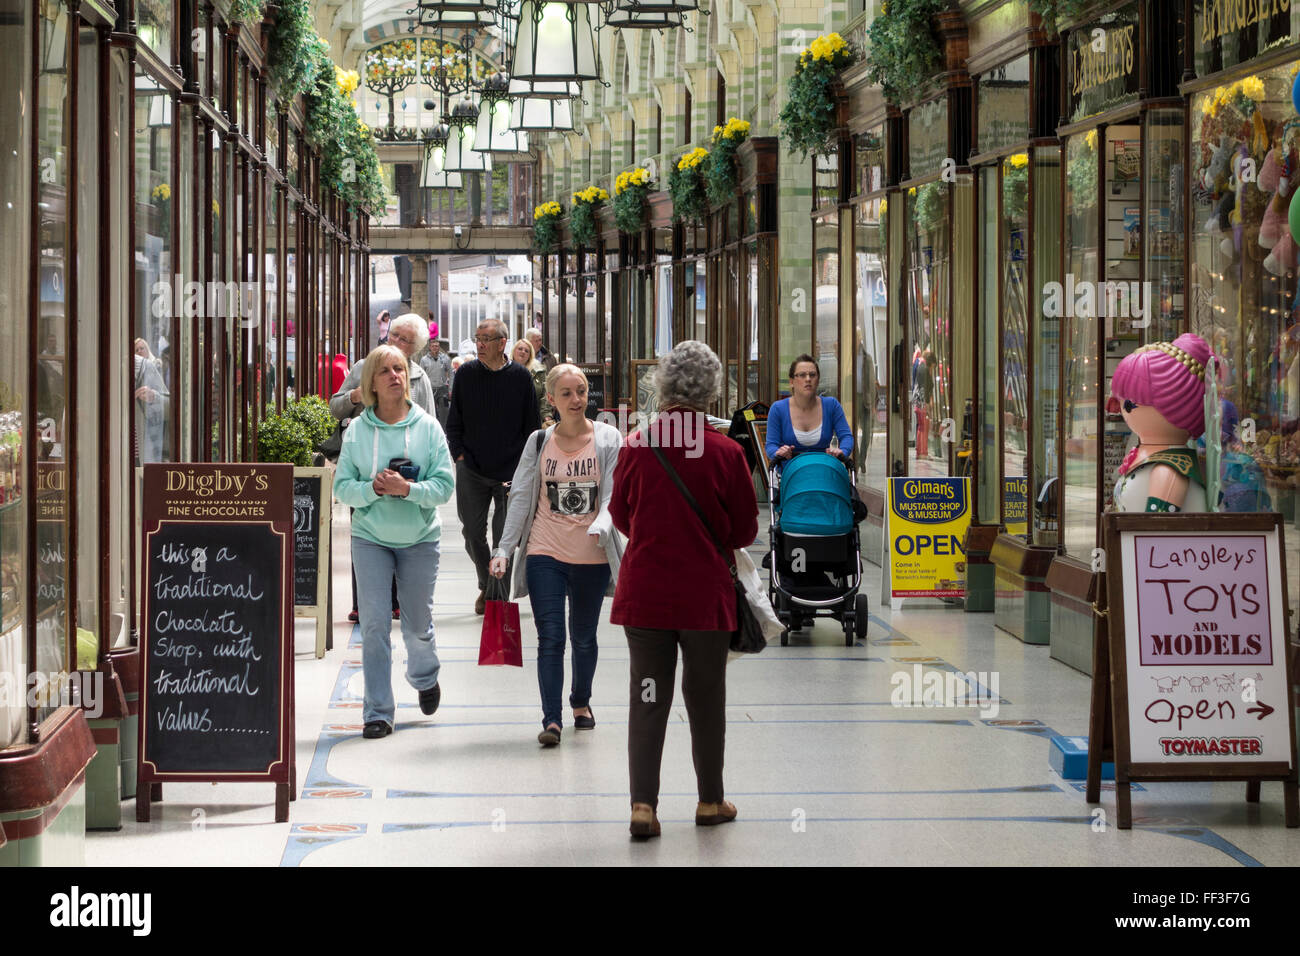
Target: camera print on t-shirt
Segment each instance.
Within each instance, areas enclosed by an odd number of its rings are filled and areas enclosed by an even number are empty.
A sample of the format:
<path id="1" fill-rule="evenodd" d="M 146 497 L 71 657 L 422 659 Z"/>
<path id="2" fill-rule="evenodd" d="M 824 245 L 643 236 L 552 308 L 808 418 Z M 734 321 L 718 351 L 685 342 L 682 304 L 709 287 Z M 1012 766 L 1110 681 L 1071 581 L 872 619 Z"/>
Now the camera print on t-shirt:
<path id="1" fill-rule="evenodd" d="M 574 517 L 595 513 L 599 502 L 597 488 L 597 457 L 592 453 L 565 460 L 562 464 L 556 458 L 548 456 L 544 463 L 545 490 L 552 514 Z"/>

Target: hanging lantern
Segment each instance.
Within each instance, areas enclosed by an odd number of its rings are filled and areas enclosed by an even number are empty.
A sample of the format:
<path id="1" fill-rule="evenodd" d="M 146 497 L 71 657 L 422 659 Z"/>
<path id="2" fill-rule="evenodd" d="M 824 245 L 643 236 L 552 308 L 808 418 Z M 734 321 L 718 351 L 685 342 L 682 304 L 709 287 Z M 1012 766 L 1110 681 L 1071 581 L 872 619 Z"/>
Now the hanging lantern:
<path id="1" fill-rule="evenodd" d="M 442 173 L 445 169 L 446 154 L 450 128 L 447 124 L 441 123 L 432 130 L 426 142 L 426 168 L 430 168 L 434 173 Z"/>
<path id="2" fill-rule="evenodd" d="M 458 190 L 464 187 L 463 174 L 459 172 L 433 172 L 426 166 L 425 173 L 420 184 L 422 188 L 437 189 L 449 189 Z"/>
<path id="3" fill-rule="evenodd" d="M 462 101 L 452 111 L 445 164 L 445 169 L 450 172 L 483 172 L 491 169 L 490 153 L 474 150 L 479 108 L 471 102 Z"/>
<path id="4" fill-rule="evenodd" d="M 484 29 L 497 23 L 497 14 L 494 8 L 483 9 L 477 6 L 471 9 L 457 5 L 439 3 L 435 5 L 427 4 L 421 7 L 418 26 L 439 29 L 445 28 L 466 29 Z"/>
<path id="5" fill-rule="evenodd" d="M 505 74 L 497 74 L 488 79 L 483 87 L 473 149 L 482 152 L 497 152 L 518 153 L 527 151 L 527 134 L 513 129 L 509 125 L 511 110 L 511 98 L 508 93 L 509 82 Z"/>
<path id="6" fill-rule="evenodd" d="M 605 25 L 612 28 L 631 29 L 661 29 L 679 27 L 683 25 L 683 14 L 677 10 L 666 5 L 652 7 L 642 4 L 631 3 L 627 5 L 620 4 L 608 15 Z"/>
<path id="7" fill-rule="evenodd" d="M 573 123 L 571 102 L 566 99 L 534 98 L 518 98 L 513 101 L 509 127 L 518 130 L 546 131 L 573 130 Z"/>
<path id="8" fill-rule="evenodd" d="M 512 77 L 522 80 L 543 81 L 595 80 L 600 77 L 593 29 L 588 4 L 563 2 L 559 0 L 522 0 L 519 17 L 518 33 L 514 59 L 510 71 Z"/>
<path id="9" fill-rule="evenodd" d="M 508 92 L 511 97 L 571 99 L 580 96 L 582 92 L 582 84 L 577 81 L 543 81 L 537 82 L 517 79 L 512 77 L 509 81 Z"/>

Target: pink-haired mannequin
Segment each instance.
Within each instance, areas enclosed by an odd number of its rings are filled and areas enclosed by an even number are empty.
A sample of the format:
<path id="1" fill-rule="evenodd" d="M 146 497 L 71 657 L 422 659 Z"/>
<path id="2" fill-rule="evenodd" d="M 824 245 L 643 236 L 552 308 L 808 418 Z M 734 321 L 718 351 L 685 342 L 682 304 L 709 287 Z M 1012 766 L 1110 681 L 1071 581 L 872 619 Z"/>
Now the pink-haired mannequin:
<path id="1" fill-rule="evenodd" d="M 1112 380 L 1109 410 L 1119 411 L 1140 442 L 1122 461 L 1114 491 L 1114 502 L 1119 511 L 1170 512 L 1203 512 L 1207 510 L 1205 485 L 1196 453 L 1187 443 L 1205 432 L 1205 368 L 1211 355 L 1209 347 L 1201 337 L 1188 333 L 1171 343 L 1156 343 L 1142 347 L 1119 362 Z"/>

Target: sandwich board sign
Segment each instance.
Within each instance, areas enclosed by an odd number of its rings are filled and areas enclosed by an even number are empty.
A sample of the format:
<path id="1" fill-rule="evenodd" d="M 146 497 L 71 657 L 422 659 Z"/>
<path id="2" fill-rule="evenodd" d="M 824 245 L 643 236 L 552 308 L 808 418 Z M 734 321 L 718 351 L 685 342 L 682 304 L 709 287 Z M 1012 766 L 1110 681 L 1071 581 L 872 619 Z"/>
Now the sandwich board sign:
<path id="1" fill-rule="evenodd" d="M 1281 516 L 1275 513 L 1162 515 L 1106 514 L 1103 520 L 1106 550 L 1107 603 L 1097 644 L 1106 643 L 1108 676 L 1094 673 L 1093 740 L 1106 738 L 1095 732 L 1100 719 L 1109 718 L 1113 731 L 1116 788 L 1121 829 L 1131 825 L 1129 786 L 1133 780 L 1248 780 L 1248 799 L 1257 799 L 1260 780 L 1283 781 L 1287 827 L 1300 826 L 1292 672 L 1293 647 L 1287 642 L 1287 598 Z M 1104 746 L 1090 752 L 1089 799 L 1093 799 L 1093 762 L 1099 770 Z M 1099 706 L 1098 685 L 1105 683 L 1109 700 Z"/>

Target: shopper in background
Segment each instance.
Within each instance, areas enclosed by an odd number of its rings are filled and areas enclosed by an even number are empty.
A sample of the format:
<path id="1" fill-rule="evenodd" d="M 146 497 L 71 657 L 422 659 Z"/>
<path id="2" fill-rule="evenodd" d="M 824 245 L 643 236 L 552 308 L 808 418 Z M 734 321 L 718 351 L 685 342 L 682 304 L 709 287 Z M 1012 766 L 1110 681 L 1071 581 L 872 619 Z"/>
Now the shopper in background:
<path id="1" fill-rule="evenodd" d="M 440 424 L 445 428 L 447 412 L 450 400 L 450 385 L 452 373 L 451 358 L 442 350 L 440 341 L 432 335 L 428 341 L 427 349 L 421 353 L 419 362 L 427 377 L 433 394 L 435 413 Z M 436 323 L 430 323 L 430 328 L 436 328 Z"/>
<path id="2" fill-rule="evenodd" d="M 563 727 L 561 697 L 564 680 L 565 598 L 569 603 L 568 631 L 573 645 L 573 675 L 569 704 L 573 709 L 575 729 L 591 729 L 596 725 L 589 703 L 598 654 L 597 628 L 602 602 L 611 578 L 616 580 L 623 547 L 608 510 L 622 438 L 616 427 L 586 419 L 588 381 L 575 365 L 557 365 L 545 378 L 549 402 L 559 410 L 560 423 L 530 436 L 511 481 L 507 519 L 498 549 L 494 550 L 489 572 L 499 579 L 504 576 L 517 545 L 521 556 L 513 573 L 513 597 L 529 595 L 538 632 L 538 678 L 543 714 L 538 742 L 548 747 L 559 744 Z"/>
<path id="3" fill-rule="evenodd" d="M 378 338 L 378 344 L 387 344 L 390 330 L 389 310 L 384 310 L 379 313 L 377 320 Z"/>
<path id="4" fill-rule="evenodd" d="M 696 501 L 718 541 L 727 549 L 750 546 L 757 534 L 757 501 L 742 448 L 707 425 L 705 410 L 718 395 L 722 372 L 720 360 L 703 342 L 685 340 L 661 358 L 655 378 L 661 413 L 647 429 L 632 434 L 621 454 L 610 505 L 614 525 L 630 539 L 620 569 L 610 621 L 625 627 L 630 653 L 629 761 L 632 805 L 631 833 L 642 838 L 660 835 L 657 808 L 664 737 L 672 703 L 678 646 L 683 659 L 683 694 L 690 724 L 699 801 L 695 817 L 696 825 L 716 825 L 736 818 L 736 807 L 725 801 L 722 776 L 725 730 L 725 667 L 732 632 L 737 629 L 736 598 L 728 564 L 699 518 L 654 452 L 657 446 Z"/>
<path id="5" fill-rule="evenodd" d="M 535 357 L 548 372 L 557 364 L 557 357 L 547 349 L 543 343 L 543 337 L 540 330 L 541 318 L 541 313 L 537 313 L 538 326 L 530 328 L 525 331 L 525 337 L 533 347 Z"/>
<path id="6" fill-rule="evenodd" d="M 544 426 L 552 423 L 551 405 L 547 399 L 548 388 L 547 383 L 548 370 L 536 359 L 532 343 L 525 337 L 517 341 L 511 349 L 511 356 L 514 361 L 527 369 L 532 376 L 538 403 L 539 415 Z"/>
<path id="7" fill-rule="evenodd" d="M 379 346 L 362 362 L 361 389 L 365 410 L 345 433 L 334 489 L 337 499 L 355 509 L 352 518 L 352 557 L 359 587 L 365 694 L 363 736 L 372 739 L 386 736 L 393 731 L 395 712 L 391 676 L 391 619 L 388 613 L 389 584 L 396 578 L 402 634 L 407 650 L 406 679 L 419 693 L 420 711 L 429 716 L 437 710 L 441 695 L 432 617 L 433 597 L 439 561 L 440 520 L 437 507 L 450 499 L 454 487 L 450 457 L 441 425 L 410 399 L 408 355 L 393 346 Z"/>
<path id="8" fill-rule="evenodd" d="M 430 415 L 435 415 L 433 392 L 428 377 L 419 363 L 411 360 L 425 347 L 428 326 L 416 313 L 407 313 L 394 320 L 388 328 L 389 343 L 400 350 L 406 357 L 410 366 L 407 381 L 414 403 Z M 361 415 L 365 409 L 363 389 L 361 385 L 364 363 L 359 361 L 348 373 L 329 401 L 330 412 L 340 421 L 345 437 L 349 424 Z M 353 605 L 349 617 L 349 621 L 357 621 L 359 616 L 356 575 L 353 573 Z M 399 614 L 397 586 L 394 582 L 392 590 L 392 613 L 395 620 Z M 381 314 L 387 327 L 386 312 Z"/>
<path id="9" fill-rule="evenodd" d="M 153 356 L 145 339 L 136 339 L 134 345 L 134 381 L 133 392 L 136 403 L 135 427 L 139 464 L 164 461 L 165 437 L 170 395 L 163 378 L 159 361 Z"/>
<path id="10" fill-rule="evenodd" d="M 831 396 L 818 396 L 820 372 L 815 360 L 809 354 L 801 354 L 789 366 L 791 396 L 774 402 L 770 409 L 766 437 L 766 450 L 769 460 L 788 459 L 798 450 L 824 451 L 846 460 L 853 450 L 853 438 L 844 411 L 838 400 Z M 832 438 L 838 442 L 838 451 L 830 448 Z"/>
<path id="11" fill-rule="evenodd" d="M 505 519 L 508 487 L 528 437 L 540 427 L 536 394 L 530 373 L 506 355 L 507 326 L 498 319 L 487 319 L 478 324 L 475 339 L 477 358 L 462 365 L 455 374 L 448 417 L 447 437 L 456 466 L 456 498 L 466 549 L 475 565 L 479 589 L 474 612 L 483 615 L 491 554 L 487 541 L 488 513 L 492 508 L 492 548 L 499 546 Z"/>

